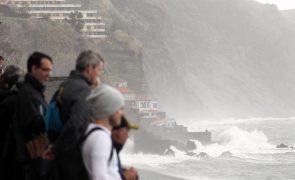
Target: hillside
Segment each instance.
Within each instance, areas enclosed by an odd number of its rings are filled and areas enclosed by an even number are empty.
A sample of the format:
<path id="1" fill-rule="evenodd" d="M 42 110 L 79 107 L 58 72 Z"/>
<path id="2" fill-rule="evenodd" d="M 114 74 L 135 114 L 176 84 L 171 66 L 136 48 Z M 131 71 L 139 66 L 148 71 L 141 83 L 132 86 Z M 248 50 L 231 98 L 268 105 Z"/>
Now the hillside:
<path id="1" fill-rule="evenodd" d="M 146 0 L 142 1 L 134 0 L 97 0 L 91 1 L 93 8 L 96 3 L 98 8 L 104 4 L 110 15 L 121 22 L 116 24 L 122 24 L 122 28 L 140 42 L 142 46 L 143 68 L 148 84 L 154 95 L 160 102 L 163 109 L 168 111 L 169 115 L 180 118 L 200 119 L 265 117 L 272 116 L 276 117 L 295 116 L 295 109 L 295 69 L 294 58 L 295 38 L 294 27 L 274 5 L 263 5 L 253 0 L 187 0 L 183 1 L 175 0 Z M 110 26 L 115 22 L 110 21 Z"/>
<path id="2" fill-rule="evenodd" d="M 84 0 L 83 5 L 99 11 L 107 25 L 108 40 L 97 45 L 107 60 L 107 73 L 110 79 L 119 79 L 128 80 L 132 89 L 139 90 L 144 79 L 148 82 L 152 96 L 159 100 L 163 110 L 167 111 L 169 116 L 181 119 L 210 119 L 264 117 L 283 117 L 295 115 L 295 27 L 290 14 L 288 18 L 285 12 L 280 12 L 275 5 L 264 5 L 252 0 L 141 0 Z M 26 23 L 8 21 L 14 28 L 8 32 L 13 40 L 15 47 L 22 46 L 23 52 L 19 59 L 23 59 L 34 49 L 40 49 L 52 55 L 61 62 L 55 73 L 62 74 L 67 72 L 78 52 L 86 47 L 93 47 L 92 43 L 82 39 L 72 32 L 58 30 L 59 26 L 52 23 L 43 23 L 37 28 L 25 23 L 35 24 L 29 19 Z M 42 33 L 49 29 L 51 33 Z M 19 34 L 13 38 L 12 34 Z"/>
<path id="3" fill-rule="evenodd" d="M 44 52 L 48 54 L 53 57 L 54 63 L 54 67 L 53 76 L 67 75 L 72 68 L 74 68 L 74 64 L 77 56 L 79 52 L 85 49 L 89 49 L 98 50 L 95 44 L 81 37 L 74 31 L 69 28 L 59 24 L 53 22 L 41 20 L 28 19 L 14 18 L 4 18 L 0 18 L 2 23 L 0 26 L 0 52 L 12 52 L 11 56 L 8 59 L 10 63 L 18 64 L 25 68 L 26 66 L 26 61 L 30 53 L 34 51 L 40 51 Z M 7 57 L 7 54 L 4 53 L 4 56 Z"/>
<path id="4" fill-rule="evenodd" d="M 82 50 L 91 49 L 102 54 L 106 61 L 106 71 L 105 81 L 111 81 L 122 80 L 130 82 L 131 89 L 140 90 L 143 76 L 142 74 L 141 55 L 140 47 L 125 33 L 121 31 L 114 31 L 111 37 L 104 41 L 96 42 L 82 37 L 70 27 L 50 21 L 42 20 L 18 18 L 1 17 L 2 24 L 0 26 L 0 53 L 4 55 L 4 57 L 8 57 L 9 63 L 18 64 L 25 68 L 26 66 L 26 61 L 30 53 L 34 51 L 41 51 L 51 55 L 54 61 L 54 67 L 53 76 L 65 76 L 69 74 L 70 70 L 74 68 L 76 57 Z"/>

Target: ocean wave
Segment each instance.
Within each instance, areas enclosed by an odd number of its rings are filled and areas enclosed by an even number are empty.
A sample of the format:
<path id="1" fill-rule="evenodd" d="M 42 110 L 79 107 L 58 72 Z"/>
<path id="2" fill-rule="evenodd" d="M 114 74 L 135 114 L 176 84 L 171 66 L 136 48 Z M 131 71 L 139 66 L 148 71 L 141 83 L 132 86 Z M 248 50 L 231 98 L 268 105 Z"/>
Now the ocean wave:
<path id="1" fill-rule="evenodd" d="M 289 163 L 288 156 L 292 155 L 293 158 L 295 154 L 295 150 L 291 148 L 277 148 L 276 145 L 272 144 L 268 141 L 268 137 L 261 131 L 257 130 L 244 130 L 238 127 L 233 126 L 229 128 L 224 129 L 216 134 L 216 136 L 218 143 L 204 145 L 198 141 L 194 141 L 197 147 L 197 149 L 193 152 L 197 153 L 204 152 L 211 157 L 216 158 L 231 158 L 236 157 L 240 160 L 255 163 L 277 163 L 279 159 L 282 162 Z M 278 155 L 282 154 L 282 157 L 274 155 Z M 293 159 L 290 163 L 294 163 Z"/>
<path id="2" fill-rule="evenodd" d="M 203 130 L 207 128 L 213 129 L 217 129 L 221 126 L 230 126 L 242 124 L 246 123 L 249 124 L 261 123 L 265 122 L 274 121 L 295 121 L 295 117 L 257 117 L 255 118 L 231 118 L 216 120 L 217 121 L 209 120 L 201 120 L 197 121 L 194 119 L 187 119 L 180 121 L 176 121 L 180 124 L 188 127 L 188 129 L 192 131 Z"/>
<path id="3" fill-rule="evenodd" d="M 262 162 L 274 162 L 273 156 L 266 156 L 269 154 L 278 154 L 291 153 L 295 152 L 295 150 L 290 148 L 282 149 L 276 148 L 276 145 L 269 143 L 267 136 L 261 131 L 257 130 L 252 130 L 250 131 L 244 130 L 238 127 L 233 126 L 222 130 L 215 135 L 218 143 L 214 143 L 206 145 L 204 145 L 197 140 L 193 140 L 198 148 L 189 153 L 187 152 L 181 151 L 172 146 L 170 148 L 175 154 L 173 157 L 139 153 L 140 154 L 133 154 L 133 146 L 134 142 L 132 140 L 128 140 L 126 147 L 124 149 L 124 154 L 127 155 L 126 161 L 132 163 L 155 166 L 161 166 L 162 164 L 166 164 L 177 163 L 192 159 L 197 160 L 203 157 L 198 156 L 198 154 L 202 153 L 206 154 L 210 157 L 214 158 L 235 157 L 240 158 L 244 160 Z"/>
<path id="4" fill-rule="evenodd" d="M 218 180 L 225 179 L 231 172 L 227 171 L 228 168 L 232 168 L 239 172 L 248 171 L 245 168 L 255 169 L 257 167 L 267 167 L 272 168 L 276 167 L 284 169 L 295 165 L 295 150 L 291 149 L 280 149 L 275 147 L 277 146 L 269 142 L 268 138 L 263 131 L 255 130 L 245 130 L 235 126 L 223 129 L 220 129 L 216 136 L 219 143 L 215 143 L 204 145 L 198 141 L 194 140 L 197 148 L 190 153 L 179 150 L 171 145 L 170 149 L 174 152 L 174 156 L 155 155 L 142 153 L 134 154 L 132 150 L 134 143 L 132 140 L 128 140 L 127 145 L 121 157 L 123 164 L 131 165 L 140 169 L 168 175 L 176 178 L 192 180 L 199 179 L 211 179 L 208 177 L 215 177 L 211 174 L 219 174 L 223 175 Z M 270 175 L 269 171 L 265 171 L 264 179 Z M 197 156 L 201 153 L 208 154 L 208 157 Z M 216 169 L 212 173 L 212 167 L 216 167 Z M 254 176 L 260 177 L 263 175 L 255 174 Z"/>

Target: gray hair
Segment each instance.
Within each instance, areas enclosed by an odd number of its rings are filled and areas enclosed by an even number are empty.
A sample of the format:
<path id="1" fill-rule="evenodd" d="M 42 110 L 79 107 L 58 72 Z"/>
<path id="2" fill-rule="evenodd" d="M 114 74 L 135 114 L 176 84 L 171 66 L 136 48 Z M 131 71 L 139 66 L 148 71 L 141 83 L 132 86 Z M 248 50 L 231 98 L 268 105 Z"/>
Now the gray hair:
<path id="1" fill-rule="evenodd" d="M 84 71 L 88 66 L 95 66 L 99 64 L 104 62 L 104 60 L 101 55 L 90 50 L 86 50 L 86 51 L 81 52 L 78 57 L 76 61 L 76 70 L 82 72 L 80 71 Z"/>

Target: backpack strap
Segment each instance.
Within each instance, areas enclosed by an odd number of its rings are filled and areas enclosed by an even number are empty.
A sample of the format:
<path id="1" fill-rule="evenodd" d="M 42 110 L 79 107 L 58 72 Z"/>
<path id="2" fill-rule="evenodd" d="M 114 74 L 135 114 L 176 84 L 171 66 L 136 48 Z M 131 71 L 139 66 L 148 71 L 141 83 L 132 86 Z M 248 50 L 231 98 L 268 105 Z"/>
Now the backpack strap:
<path id="1" fill-rule="evenodd" d="M 55 92 L 52 97 L 51 101 L 50 102 L 56 101 L 57 102 L 60 104 L 62 104 L 61 99 L 61 95 L 63 94 L 64 90 L 64 86 L 62 83 L 57 90 Z"/>
<path id="2" fill-rule="evenodd" d="M 111 152 L 109 158 L 108 164 L 110 167 L 110 165 L 113 155 L 114 148 L 113 141 L 111 138 L 112 145 L 111 143 Z"/>
<path id="3" fill-rule="evenodd" d="M 104 130 L 100 127 L 97 127 L 93 128 L 88 132 L 87 133 L 83 138 L 82 136 L 81 143 L 82 145 L 82 141 L 83 142 L 94 132 L 98 130 L 104 131 L 106 130 Z M 111 145 L 111 150 L 108 162 L 108 165 L 110 165 L 113 155 L 114 147 L 112 139 L 111 140 L 112 144 Z"/>

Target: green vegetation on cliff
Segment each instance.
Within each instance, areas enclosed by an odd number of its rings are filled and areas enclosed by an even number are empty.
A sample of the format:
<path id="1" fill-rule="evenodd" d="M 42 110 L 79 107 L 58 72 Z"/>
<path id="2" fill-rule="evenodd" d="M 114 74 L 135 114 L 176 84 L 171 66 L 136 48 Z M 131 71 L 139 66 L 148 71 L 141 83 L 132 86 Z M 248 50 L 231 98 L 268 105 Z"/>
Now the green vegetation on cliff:
<path id="1" fill-rule="evenodd" d="M 72 29 L 54 22 L 41 20 L 30 19 L 3 18 L 2 16 L 1 20 L 2 24 L 0 26 L 0 52 L 9 60 L 8 64 L 11 63 L 19 64 L 20 66 L 25 67 L 27 57 L 34 51 L 40 51 L 44 52 L 48 54 L 53 57 L 54 63 L 54 68 L 53 75 L 66 75 L 69 73 L 70 69 L 74 67 L 74 63 L 77 56 L 79 52 L 85 49 L 89 49 L 98 50 L 98 49 L 94 43 L 82 37 Z"/>

